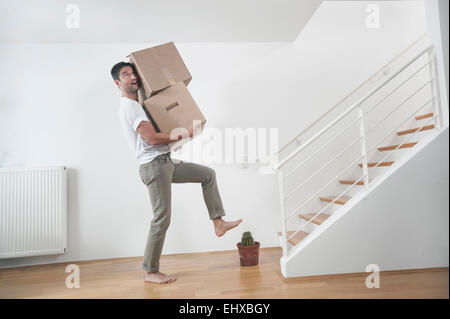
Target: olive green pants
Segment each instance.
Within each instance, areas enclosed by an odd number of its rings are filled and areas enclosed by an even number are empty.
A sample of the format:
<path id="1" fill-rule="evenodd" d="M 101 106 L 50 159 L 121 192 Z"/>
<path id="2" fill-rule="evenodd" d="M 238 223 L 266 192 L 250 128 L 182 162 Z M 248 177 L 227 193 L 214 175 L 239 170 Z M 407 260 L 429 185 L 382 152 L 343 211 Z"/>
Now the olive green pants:
<path id="1" fill-rule="evenodd" d="M 148 189 L 153 210 L 153 217 L 147 239 L 142 267 L 146 271 L 151 272 L 155 272 L 159 271 L 159 262 L 162 251 L 166 233 L 170 222 L 171 214 L 171 183 L 201 183 L 204 200 L 211 220 L 225 215 L 220 195 L 218 189 L 214 170 L 208 167 L 197 164 L 169 158 L 171 153 L 167 153 L 158 156 L 150 162 L 139 166 L 139 171 L 142 182 L 146 185 Z"/>

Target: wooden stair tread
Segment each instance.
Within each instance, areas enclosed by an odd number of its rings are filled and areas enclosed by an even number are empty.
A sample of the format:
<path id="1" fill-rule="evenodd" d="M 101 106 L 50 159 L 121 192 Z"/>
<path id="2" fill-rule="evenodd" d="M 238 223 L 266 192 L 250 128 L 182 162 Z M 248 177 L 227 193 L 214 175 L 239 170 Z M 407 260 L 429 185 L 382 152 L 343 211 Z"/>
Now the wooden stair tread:
<path id="1" fill-rule="evenodd" d="M 381 147 L 378 148 L 379 151 L 385 151 L 397 149 L 396 148 L 400 145 L 398 144 L 396 145 Z M 419 142 L 414 142 L 410 143 L 406 143 L 400 146 L 398 149 L 407 148 L 409 148 L 414 146 Z"/>
<path id="2" fill-rule="evenodd" d="M 347 201 L 351 199 L 351 197 L 349 196 L 342 196 L 338 198 L 334 203 L 335 204 L 345 205 Z M 331 202 L 337 198 L 337 196 L 328 196 L 326 197 L 320 197 L 321 202 L 322 201 Z"/>
<path id="3" fill-rule="evenodd" d="M 309 221 L 310 219 L 311 221 L 313 223 L 319 225 L 323 223 L 330 215 L 324 213 L 320 213 L 314 220 L 311 220 L 316 214 L 317 213 L 300 213 L 299 216 L 304 219 Z"/>
<path id="4" fill-rule="evenodd" d="M 340 180 L 339 182 L 342 184 L 352 185 L 354 184 L 356 180 Z M 357 182 L 356 185 L 364 185 L 364 181 L 362 180 L 361 180 Z"/>
<path id="5" fill-rule="evenodd" d="M 415 128 L 402 131 L 397 132 L 397 135 L 402 135 L 414 133 L 417 131 L 423 131 L 427 130 L 434 129 L 434 124 L 430 124 L 432 125 L 425 126 L 423 127 L 419 130 L 419 128 Z"/>
<path id="6" fill-rule="evenodd" d="M 418 116 L 415 117 L 416 120 L 419 120 L 432 117 L 433 115 L 433 113 L 428 113 L 426 114 L 425 114 Z"/>
<path id="7" fill-rule="evenodd" d="M 287 241 L 290 241 L 288 242 L 295 246 L 296 245 L 307 236 L 309 235 L 309 233 L 302 231 L 300 231 Z M 286 233 L 286 237 L 288 238 L 293 234 L 296 232 L 294 231 L 287 231 Z M 281 236 L 281 232 L 278 232 L 278 235 Z"/>
<path id="8" fill-rule="evenodd" d="M 368 163 L 368 167 L 373 167 L 377 166 L 377 167 L 384 166 L 389 166 L 393 164 L 395 162 L 393 161 L 389 161 L 385 162 L 380 162 L 378 166 L 377 165 L 379 163 L 374 162 Z M 362 163 L 357 164 L 362 168 Z"/>

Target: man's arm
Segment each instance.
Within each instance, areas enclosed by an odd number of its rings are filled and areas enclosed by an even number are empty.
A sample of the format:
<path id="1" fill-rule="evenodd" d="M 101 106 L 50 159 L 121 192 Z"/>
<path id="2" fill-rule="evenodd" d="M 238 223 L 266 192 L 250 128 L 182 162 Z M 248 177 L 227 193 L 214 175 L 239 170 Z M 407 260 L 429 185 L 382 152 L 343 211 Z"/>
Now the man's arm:
<path id="1" fill-rule="evenodd" d="M 137 128 L 137 131 L 141 136 L 148 144 L 155 145 L 165 145 L 182 139 L 182 136 L 179 134 L 175 140 L 170 139 L 170 133 L 159 133 L 155 131 L 153 125 L 148 121 L 141 121 Z M 193 135 L 193 128 L 189 128 L 189 136 L 192 137 Z"/>

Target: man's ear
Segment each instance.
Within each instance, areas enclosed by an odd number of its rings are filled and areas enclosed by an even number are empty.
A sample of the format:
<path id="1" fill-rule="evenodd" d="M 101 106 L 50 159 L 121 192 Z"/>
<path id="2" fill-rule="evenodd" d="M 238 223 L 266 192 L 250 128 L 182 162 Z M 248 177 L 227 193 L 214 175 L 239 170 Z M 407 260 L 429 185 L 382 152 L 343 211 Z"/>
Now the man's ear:
<path id="1" fill-rule="evenodd" d="M 114 80 L 114 81 L 117 86 L 118 88 L 119 86 L 119 80 Z"/>

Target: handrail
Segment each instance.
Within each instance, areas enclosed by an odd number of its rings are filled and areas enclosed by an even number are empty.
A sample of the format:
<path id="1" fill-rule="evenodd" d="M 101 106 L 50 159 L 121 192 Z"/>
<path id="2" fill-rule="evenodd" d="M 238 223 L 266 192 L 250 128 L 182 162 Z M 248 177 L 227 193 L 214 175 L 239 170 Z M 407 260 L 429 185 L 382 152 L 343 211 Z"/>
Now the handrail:
<path id="1" fill-rule="evenodd" d="M 366 95 L 351 106 L 337 118 L 330 123 L 320 131 L 317 133 L 304 144 L 295 150 L 280 163 L 273 168 L 277 170 L 285 164 L 307 146 L 326 132 L 331 127 L 338 122 L 349 113 L 370 97 L 377 92 L 417 60 L 424 54 L 430 50 L 434 45 L 429 45 L 401 68 L 395 73 L 374 89 L 373 89 Z"/>
<path id="2" fill-rule="evenodd" d="M 293 138 L 281 148 L 277 152 L 278 154 L 282 152 L 289 145 L 299 137 L 302 135 L 327 115 L 339 105 L 363 86 L 368 83 L 378 74 L 387 67 L 395 60 L 401 56 L 420 41 L 428 34 L 424 33 L 417 39 L 406 48 L 388 62 L 380 68 L 374 73 L 365 81 L 352 91 L 343 98 L 316 120 Z"/>
<path id="3" fill-rule="evenodd" d="M 336 135 L 332 138 L 323 146 L 319 149 L 314 152 L 307 158 L 302 162 L 292 169 L 287 173 L 285 175 L 283 178 L 284 180 L 311 158 L 344 132 L 351 126 L 356 122 L 360 120 L 357 117 L 357 119 L 353 121 L 342 130 Z M 386 100 L 387 97 L 389 97 L 419 72 L 423 70 L 426 66 L 430 65 L 430 61 L 417 70 L 398 86 L 388 94 L 388 95 L 378 102 L 367 111 L 367 112 L 363 114 L 366 115 L 373 109 L 381 103 Z M 423 88 L 421 88 L 416 91 L 418 91 Z M 395 111 L 397 108 L 393 110 Z"/>

